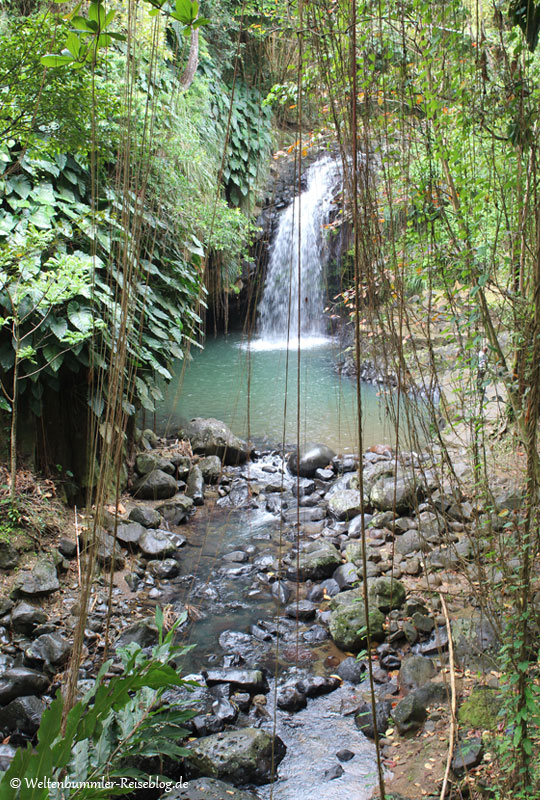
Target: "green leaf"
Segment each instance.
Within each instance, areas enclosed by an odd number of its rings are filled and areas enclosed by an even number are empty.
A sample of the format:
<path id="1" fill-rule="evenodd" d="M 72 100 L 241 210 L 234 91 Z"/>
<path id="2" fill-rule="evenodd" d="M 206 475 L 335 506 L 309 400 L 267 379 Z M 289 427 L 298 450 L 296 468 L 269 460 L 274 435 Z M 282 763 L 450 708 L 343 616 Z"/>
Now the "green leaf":
<path id="1" fill-rule="evenodd" d="M 48 321 L 49 327 L 56 337 L 60 340 L 62 340 L 66 333 L 68 329 L 68 324 L 66 320 L 51 315 Z"/>
<path id="2" fill-rule="evenodd" d="M 46 67 L 53 68 L 69 65 L 73 64 L 75 60 L 72 56 L 51 54 L 47 54 L 42 56 L 40 60 L 42 65 Z"/>
<path id="3" fill-rule="evenodd" d="M 10 189 L 18 194 L 22 199 L 26 199 L 30 193 L 32 189 L 31 183 L 25 175 L 21 174 L 22 175 L 16 175 L 6 179 L 6 184 Z"/>
<path id="4" fill-rule="evenodd" d="M 6 398 L 1 395 L 0 396 L 0 409 L 9 413 L 11 413 L 11 406 L 7 400 Z"/>

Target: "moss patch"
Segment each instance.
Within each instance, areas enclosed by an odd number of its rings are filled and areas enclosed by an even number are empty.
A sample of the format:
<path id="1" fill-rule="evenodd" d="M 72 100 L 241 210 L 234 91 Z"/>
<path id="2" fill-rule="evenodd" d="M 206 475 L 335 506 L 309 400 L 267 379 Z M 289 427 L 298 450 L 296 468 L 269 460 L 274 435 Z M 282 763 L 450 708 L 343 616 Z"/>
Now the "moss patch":
<path id="1" fill-rule="evenodd" d="M 498 714 L 502 706 L 502 699 L 497 690 L 486 686 L 477 686 L 473 690 L 470 696 L 461 706 L 458 713 L 458 719 L 461 724 L 473 729 L 496 730 L 499 720 Z"/>

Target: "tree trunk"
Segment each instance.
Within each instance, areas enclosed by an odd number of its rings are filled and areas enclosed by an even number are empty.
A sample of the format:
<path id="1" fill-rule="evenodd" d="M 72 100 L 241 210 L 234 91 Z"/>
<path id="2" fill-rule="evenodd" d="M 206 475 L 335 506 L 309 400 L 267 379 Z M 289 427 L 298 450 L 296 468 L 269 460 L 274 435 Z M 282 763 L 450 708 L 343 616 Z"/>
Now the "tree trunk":
<path id="1" fill-rule="evenodd" d="M 185 90 L 189 88 L 194 78 L 198 64 L 199 38 L 199 32 L 198 28 L 192 28 L 191 33 L 190 47 L 188 61 L 180 80 L 181 87 Z"/>

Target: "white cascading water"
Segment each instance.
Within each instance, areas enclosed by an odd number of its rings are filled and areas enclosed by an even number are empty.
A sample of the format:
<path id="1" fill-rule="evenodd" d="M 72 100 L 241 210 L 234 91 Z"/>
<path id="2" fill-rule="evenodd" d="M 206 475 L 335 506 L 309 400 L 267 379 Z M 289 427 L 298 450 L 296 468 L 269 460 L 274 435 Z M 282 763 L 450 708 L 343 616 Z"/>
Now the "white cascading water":
<path id="1" fill-rule="evenodd" d="M 266 279 L 258 313 L 258 340 L 250 345 L 256 348 L 296 346 L 299 332 L 302 346 L 314 346 L 326 342 L 324 314 L 324 274 L 326 263 L 327 251 L 324 229 L 329 220 L 335 186 L 340 176 L 340 168 L 335 159 L 325 155 L 309 167 L 306 174 L 307 188 L 281 214 L 276 234 L 271 247 Z M 299 295 L 300 299 L 300 326 L 298 321 Z M 300 234 L 300 259 L 298 250 L 299 230 Z"/>

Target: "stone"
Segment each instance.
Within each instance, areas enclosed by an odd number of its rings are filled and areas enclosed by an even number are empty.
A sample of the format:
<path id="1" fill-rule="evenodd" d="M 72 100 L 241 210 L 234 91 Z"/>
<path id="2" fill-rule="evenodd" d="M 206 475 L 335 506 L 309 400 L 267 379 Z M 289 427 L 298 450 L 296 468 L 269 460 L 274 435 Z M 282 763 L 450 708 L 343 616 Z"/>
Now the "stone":
<path id="1" fill-rule="evenodd" d="M 137 522 L 132 522 L 130 523 L 120 523 L 117 527 L 117 541 L 122 545 L 132 550 L 138 545 L 139 538 L 145 531 L 145 527 Z"/>
<path id="2" fill-rule="evenodd" d="M 479 729 L 495 731 L 500 721 L 499 713 L 503 705 L 503 699 L 499 690 L 488 686 L 480 685 L 474 687 L 470 695 L 462 704 L 458 712 L 458 718 L 460 725 L 473 729 Z"/>
<path id="3" fill-rule="evenodd" d="M 329 638 L 329 634 L 327 630 L 320 625 L 313 625 L 306 631 L 302 632 L 302 637 L 306 642 L 314 644 L 319 642 L 325 641 Z"/>
<path id="4" fill-rule="evenodd" d="M 370 494 L 370 500 L 372 505 L 382 511 L 394 510 L 398 513 L 405 513 L 414 508 L 418 495 L 418 483 L 415 476 L 398 473 L 396 477 L 382 477 L 378 479 L 371 489 Z"/>
<path id="5" fill-rule="evenodd" d="M 181 481 L 185 481 L 188 475 L 191 468 L 192 461 L 190 457 L 178 454 L 174 454 L 170 459 L 176 470 L 176 475 L 177 479 Z"/>
<path id="6" fill-rule="evenodd" d="M 31 659 L 51 665 L 55 667 L 63 666 L 68 660 L 72 649 L 72 644 L 63 636 L 58 632 L 44 634 L 35 639 L 26 652 Z"/>
<path id="7" fill-rule="evenodd" d="M 214 418 L 193 418 L 182 433 L 182 437 L 188 438 L 191 444 L 193 452 L 207 456 L 212 455 L 218 456 L 224 464 L 233 465 L 245 462 L 249 453 L 248 444 L 233 434 L 226 424 Z"/>
<path id="8" fill-rule="evenodd" d="M 380 611 L 387 612 L 391 610 L 400 608 L 403 604 L 406 594 L 404 585 L 399 581 L 395 579 L 383 577 L 378 577 L 369 582 L 368 593 L 370 604 L 374 605 Z"/>
<path id="9" fill-rule="evenodd" d="M 0 744 L 0 772 L 7 771 L 16 753 L 16 748 L 8 744 Z"/>
<path id="10" fill-rule="evenodd" d="M 347 749 L 341 749 L 336 754 L 337 759 L 342 762 L 347 762 L 354 758 L 355 753 Z"/>
<path id="11" fill-rule="evenodd" d="M 109 534 L 104 528 L 96 527 L 95 532 L 95 537 L 96 557 L 99 563 L 107 568 L 122 569 L 125 564 L 125 560 L 120 550 L 119 544 L 115 542 L 114 537 Z M 85 545 L 88 550 L 89 542 L 92 534 L 88 532 L 85 537 Z"/>
<path id="12" fill-rule="evenodd" d="M 185 489 L 186 496 L 190 497 L 193 501 L 194 505 L 199 506 L 204 504 L 204 481 L 202 473 L 198 465 L 192 466 L 188 475 L 186 490 Z"/>
<path id="13" fill-rule="evenodd" d="M 189 781 L 184 781 L 184 786 L 178 786 L 161 796 L 160 800 L 258 800 L 258 796 L 252 792 L 247 790 L 237 788 L 228 783 L 214 778 L 203 777 L 201 778 L 190 778 Z"/>
<path id="14" fill-rule="evenodd" d="M 324 771 L 323 775 L 323 779 L 327 781 L 337 779 L 341 777 L 344 773 L 344 771 L 340 764 L 337 764 L 332 767 Z"/>
<path id="15" fill-rule="evenodd" d="M 279 708 L 283 710 L 294 712 L 306 707 L 307 703 L 306 696 L 295 686 L 288 685 L 280 688 L 277 694 L 277 699 L 276 701 Z"/>
<path id="16" fill-rule="evenodd" d="M 266 678 L 261 670 L 238 669 L 232 668 L 223 668 L 221 669 L 209 670 L 202 673 L 208 686 L 215 686 L 221 684 L 228 684 L 235 689 L 239 689 L 254 694 L 266 694 L 269 690 L 269 686 Z"/>
<path id="17" fill-rule="evenodd" d="M 192 511 L 194 506 L 193 499 L 185 495 L 180 495 L 169 502 L 159 505 L 156 509 L 168 524 L 175 526 L 185 522 Z"/>
<path id="18" fill-rule="evenodd" d="M 180 570 L 178 562 L 175 559 L 167 558 L 163 560 L 152 560 L 148 562 L 147 568 L 150 574 L 155 578 L 162 580 L 171 579 L 179 575 Z"/>
<path id="19" fill-rule="evenodd" d="M 341 682 L 336 676 L 307 675 L 307 677 L 297 682 L 296 687 L 300 693 L 309 698 L 313 698 L 319 696 L 330 693 L 340 686 Z"/>
<path id="20" fill-rule="evenodd" d="M 407 531 L 401 536 L 396 539 L 395 546 L 395 551 L 401 555 L 405 556 L 419 551 L 426 552 L 430 551 L 430 546 L 428 542 L 418 530 L 412 529 Z"/>
<path id="21" fill-rule="evenodd" d="M 58 549 L 59 553 L 64 557 L 68 559 L 76 558 L 77 550 L 77 543 L 69 539 L 64 538 L 60 540 Z"/>
<path id="22" fill-rule="evenodd" d="M 155 469 L 138 479 L 134 484 L 132 493 L 136 498 L 154 500 L 172 498 L 177 492 L 177 482 L 173 476 L 158 469 Z"/>
<path id="23" fill-rule="evenodd" d="M 285 756 L 286 748 L 281 739 L 262 730 L 248 727 L 240 730 L 227 731 L 209 736 L 187 744 L 186 760 L 191 772 L 219 779 L 226 777 L 233 785 L 251 783 L 258 785 L 268 783 L 272 778 L 273 772 Z"/>
<path id="24" fill-rule="evenodd" d="M 438 654 L 448 649 L 448 634 L 445 627 L 436 627 L 431 637 L 426 641 L 419 644 L 415 645 L 415 652 L 426 656 Z"/>
<path id="25" fill-rule="evenodd" d="M 414 625 L 419 632 L 427 634 L 431 633 L 435 626 L 435 622 L 432 618 L 419 612 L 415 612 L 412 616 L 411 620 Z"/>
<path id="26" fill-rule="evenodd" d="M 349 520 L 361 513 L 362 509 L 362 504 L 360 492 L 353 489 L 348 489 L 333 494 L 328 501 L 328 508 L 333 517 L 339 520 Z"/>
<path id="27" fill-rule="evenodd" d="M 366 624 L 366 615 L 361 594 L 356 589 L 335 595 L 331 603 L 331 612 L 329 622 L 329 628 L 330 634 L 336 646 L 342 650 L 352 652 L 359 652 L 365 644 L 366 638 L 365 628 Z M 371 636 L 374 641 L 381 641 L 384 637 L 384 631 L 383 627 L 385 616 L 377 609 L 369 609 L 369 620 Z"/>
<path id="28" fill-rule="evenodd" d="M 285 612 L 288 617 L 302 621 L 308 621 L 314 619 L 317 608 L 316 604 L 307 600 L 300 600 L 300 601 L 293 603 L 285 608 Z"/>
<path id="29" fill-rule="evenodd" d="M 359 574 L 353 563 L 346 563 L 339 566 L 334 572 L 332 576 L 333 580 L 335 580 L 341 591 L 350 588 L 360 580 Z"/>
<path id="30" fill-rule="evenodd" d="M 348 530 L 348 536 L 352 538 L 360 538 L 362 529 L 362 514 L 354 517 L 349 525 Z M 364 528 L 367 528 L 373 516 L 369 514 L 363 514 Z"/>
<path id="31" fill-rule="evenodd" d="M 147 556 L 154 558 L 165 558 L 176 552 L 176 546 L 167 532 L 160 529 L 145 529 L 139 540 L 139 546 L 141 551 Z"/>
<path id="32" fill-rule="evenodd" d="M 140 453 L 136 456 L 135 467 L 137 472 L 142 476 L 146 475 L 154 470 L 160 470 L 165 473 L 171 475 L 175 475 L 175 469 L 172 463 L 167 459 L 156 453 L 147 453 Z"/>
<path id="33" fill-rule="evenodd" d="M 464 740 L 458 740 L 455 749 L 454 756 L 451 763 L 451 767 L 456 777 L 463 775 L 466 771 L 479 765 L 482 759 L 483 751 L 483 744 L 481 739 L 477 737 Z"/>
<path id="34" fill-rule="evenodd" d="M 14 632 L 27 635 L 31 634 L 36 627 L 47 621 L 47 614 L 41 609 L 36 607 L 25 601 L 19 601 L 13 608 L 11 612 L 11 626 Z"/>
<path id="35" fill-rule="evenodd" d="M 41 695 L 47 688 L 49 684 L 48 678 L 42 673 L 32 669 L 24 667 L 14 667 L 5 671 L 0 679 L 0 705 L 6 705 L 10 702 L 18 697 L 33 695 Z"/>
<path id="36" fill-rule="evenodd" d="M 365 661 L 360 661 L 351 656 L 344 659 L 340 664 L 336 670 L 336 673 L 340 678 L 356 685 L 360 683 L 365 679 L 367 667 Z"/>
<path id="37" fill-rule="evenodd" d="M 293 580 L 299 580 L 304 581 L 309 579 L 314 580 L 330 577 L 334 571 L 341 563 L 341 557 L 335 546 L 324 540 L 316 540 L 300 552 L 298 560 L 294 560 L 287 570 L 287 577 Z"/>
<path id="38" fill-rule="evenodd" d="M 198 465 L 205 483 L 210 484 L 217 484 L 220 478 L 223 470 L 221 460 L 217 455 L 209 455 L 199 461 Z"/>
<path id="39" fill-rule="evenodd" d="M 491 623 L 480 611 L 474 611 L 471 616 L 463 616 L 452 620 L 451 625 L 452 636 L 454 644 L 454 653 L 456 661 L 460 667 L 477 669 L 492 668 L 494 656 L 498 655 L 499 643 L 499 638 Z"/>
<path id="40" fill-rule="evenodd" d="M 157 644 L 159 640 L 159 631 L 152 616 L 130 624 L 120 635 L 115 642 L 115 648 L 124 647 L 128 644 L 134 642 L 142 648 L 153 646 Z"/>
<path id="41" fill-rule="evenodd" d="M 39 727 L 42 715 L 46 707 L 44 701 L 34 695 L 18 697 L 0 709 L 0 730 L 4 737 L 10 735 L 12 739 L 14 734 L 22 734 L 27 737 L 31 737 L 35 734 Z"/>
<path id="42" fill-rule="evenodd" d="M 161 521 L 161 515 L 159 511 L 148 506 L 141 505 L 137 505 L 129 512 L 129 520 L 139 524 L 146 528 L 155 528 L 159 526 Z"/>
<path id="43" fill-rule="evenodd" d="M 316 470 L 320 468 L 325 468 L 332 460 L 336 455 L 330 448 L 323 444 L 313 443 L 309 443 L 301 447 L 290 455 L 287 461 L 287 465 L 291 473 L 302 477 L 311 478 L 315 475 Z"/>
<path id="44" fill-rule="evenodd" d="M 402 663 L 399 674 L 399 684 L 402 690 L 408 692 L 427 683 L 435 674 L 435 667 L 430 659 L 420 655 L 412 655 L 405 659 Z"/>
<path id="45" fill-rule="evenodd" d="M 157 448 L 159 444 L 159 438 L 153 430 L 148 428 L 143 431 L 141 437 L 147 441 L 151 448 Z"/>
<path id="46" fill-rule="evenodd" d="M 318 480 L 327 481 L 332 480 L 334 476 L 334 472 L 332 469 L 328 469 L 318 468 L 315 472 L 315 476 Z"/>
<path id="47" fill-rule="evenodd" d="M 362 703 L 359 707 L 355 717 L 355 725 L 363 734 L 369 738 L 374 739 L 375 735 L 375 729 L 371 703 Z M 388 723 L 392 709 L 392 703 L 388 700 L 376 702 L 376 712 L 375 716 L 376 724 L 376 728 L 379 735 L 383 735 L 388 727 Z"/>
<path id="48" fill-rule="evenodd" d="M 16 567 L 20 558 L 18 550 L 9 542 L 3 539 L 0 539 L 0 570 L 10 570 Z"/>
<path id="49" fill-rule="evenodd" d="M 60 588 L 60 584 L 57 575 L 56 567 L 52 561 L 46 558 L 42 558 L 36 562 L 31 571 L 23 571 L 17 577 L 14 582 L 11 596 L 41 596 L 50 594 Z"/>
<path id="50" fill-rule="evenodd" d="M 426 709 L 414 692 L 411 692 L 396 705 L 392 711 L 392 717 L 400 733 L 403 734 L 418 730 L 423 724 L 427 717 L 427 713 Z"/>
<path id="51" fill-rule="evenodd" d="M 291 595 L 291 591 L 287 584 L 283 581 L 278 580 L 274 582 L 271 586 L 271 593 L 274 599 L 278 601 L 280 604 L 285 605 L 289 600 Z"/>

